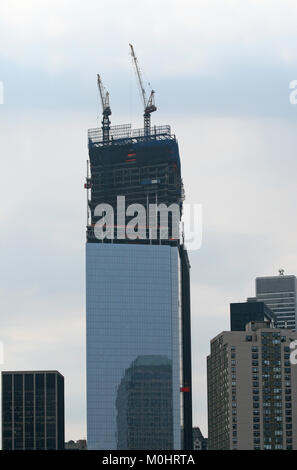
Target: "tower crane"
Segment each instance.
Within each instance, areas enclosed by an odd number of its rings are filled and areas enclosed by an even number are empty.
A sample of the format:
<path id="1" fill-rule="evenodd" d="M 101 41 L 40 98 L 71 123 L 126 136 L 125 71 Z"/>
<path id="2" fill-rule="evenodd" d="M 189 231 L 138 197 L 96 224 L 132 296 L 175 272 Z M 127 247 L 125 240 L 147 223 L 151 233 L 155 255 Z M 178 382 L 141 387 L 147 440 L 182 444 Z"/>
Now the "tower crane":
<path id="1" fill-rule="evenodd" d="M 110 121 L 109 116 L 112 114 L 109 102 L 109 95 L 108 91 L 106 91 L 103 85 L 101 78 L 99 74 L 97 74 L 97 83 L 100 94 L 102 105 L 103 112 L 102 113 L 103 115 L 102 124 L 103 142 L 109 142 L 110 125 Z"/>
<path id="2" fill-rule="evenodd" d="M 129 44 L 131 50 L 131 54 L 136 73 L 140 90 L 142 96 L 144 107 L 144 132 L 145 136 L 149 136 L 151 128 L 151 113 L 157 110 L 157 108 L 155 105 L 155 98 L 154 100 L 155 91 L 152 89 L 149 98 L 147 99 L 140 68 L 138 62 L 137 58 L 134 51 L 133 45 Z"/>

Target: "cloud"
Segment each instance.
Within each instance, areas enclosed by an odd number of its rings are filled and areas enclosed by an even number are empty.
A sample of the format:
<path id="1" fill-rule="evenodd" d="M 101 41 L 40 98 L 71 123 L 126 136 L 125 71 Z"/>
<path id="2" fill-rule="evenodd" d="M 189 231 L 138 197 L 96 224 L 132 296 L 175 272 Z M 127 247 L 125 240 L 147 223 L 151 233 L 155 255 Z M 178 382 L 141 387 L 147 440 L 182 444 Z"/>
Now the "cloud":
<path id="1" fill-rule="evenodd" d="M 83 187 L 87 154 L 86 129 L 98 125 L 97 116 L 100 112 L 95 73 L 100 72 L 111 95 L 112 124 L 132 121 L 133 125 L 142 126 L 142 111 L 127 44 L 133 42 L 144 72 L 145 84 L 150 80 L 157 91 L 158 112 L 153 117 L 153 123 L 171 123 L 179 142 L 187 202 L 202 203 L 204 215 L 204 236 L 201 250 L 190 254 L 192 269 L 192 317 L 194 421 L 206 434 L 206 391 L 205 358 L 209 351 L 209 340 L 229 325 L 229 302 L 243 300 L 254 293 L 255 276 L 277 273 L 278 267 L 284 267 L 288 273 L 296 273 L 296 228 L 295 212 L 297 163 L 295 152 L 297 107 L 289 105 L 289 82 L 297 77 L 296 2 L 287 0 L 282 2 L 249 0 L 242 2 L 229 0 L 185 1 L 153 1 L 146 5 L 132 0 L 103 2 L 90 0 L 87 6 L 78 1 L 9 1 L 0 2 L 0 51 L 6 103 L 0 106 L 1 136 L 0 209 L 1 296 L 0 311 L 1 333 L 5 343 L 7 368 L 56 368 L 65 374 L 67 395 L 67 438 L 79 439 L 85 435 L 84 235 L 86 219 L 86 202 Z"/>
<path id="2" fill-rule="evenodd" d="M 83 184 L 87 154 L 86 131 L 93 118 L 91 113 L 68 113 L 57 111 L 32 110 L 28 112 L 10 113 L 2 117 L 3 136 L 1 140 L 1 174 L 0 197 L 5 202 L 0 210 L 1 248 L 1 331 L 6 347 L 7 366 L 12 369 L 33 368 L 58 368 L 65 374 L 67 386 L 67 418 L 69 438 L 79 438 L 85 434 L 84 389 L 85 366 L 84 361 L 84 248 L 85 196 Z M 294 274 L 296 265 L 296 222 L 294 218 L 296 161 L 294 151 L 295 127 L 287 120 L 208 117 L 185 120 L 173 119 L 173 125 L 179 139 L 183 173 L 188 202 L 202 203 L 204 212 L 204 236 L 201 250 L 190 253 L 192 288 L 192 333 L 193 353 L 194 421 L 206 431 L 205 358 L 209 351 L 209 340 L 221 331 L 229 328 L 229 302 L 243 301 L 254 293 L 253 279 L 258 275 L 275 273 L 281 265 Z"/>
<path id="3" fill-rule="evenodd" d="M 119 60 L 119 52 L 125 46 L 128 52 L 128 40 L 135 39 L 151 62 L 159 52 L 151 45 L 160 44 L 160 52 L 171 61 L 172 65 L 176 64 L 175 72 L 183 69 L 193 72 L 193 64 L 202 57 L 204 61 L 210 56 L 202 50 L 219 53 L 218 46 L 232 50 L 235 39 L 239 49 L 244 45 L 246 53 L 249 49 L 265 48 L 269 54 L 272 48 L 277 51 L 286 43 L 291 50 L 297 50 L 293 40 L 290 44 L 288 38 L 296 33 L 297 8 L 295 2 L 290 0 L 283 1 L 281 10 L 277 1 L 260 1 L 248 0 L 243 3 L 230 0 L 187 0 L 182 4 L 177 0 L 165 0 L 161 2 L 154 0 L 146 7 L 134 0 L 128 0 L 124 3 L 119 0 L 112 0 L 105 4 L 92 0 L 88 0 L 88 7 L 82 6 L 81 1 L 64 1 L 31 0 L 24 3 L 20 0 L 3 0 L 0 8 L 3 35 L 8 33 L 12 40 L 9 44 L 2 44 L 2 51 L 9 51 L 9 57 L 20 61 L 24 60 L 16 48 L 32 45 L 35 51 L 43 52 L 45 59 L 52 46 L 58 46 L 53 40 L 59 39 L 61 52 L 71 52 L 71 60 L 76 62 L 77 54 L 83 59 L 83 65 L 91 59 L 107 61 Z M 64 67 L 67 67 L 69 54 L 65 54 Z M 31 64 L 35 59 L 27 52 Z M 103 50 L 108 46 L 108 51 Z"/>
<path id="4" fill-rule="evenodd" d="M 142 112 L 128 47 L 129 42 L 133 42 L 143 70 L 146 86 L 150 81 L 157 92 L 157 104 L 160 111 L 183 115 L 204 114 L 236 115 L 285 115 L 295 118 L 293 108 L 288 101 L 288 83 L 296 77 L 297 45 L 295 27 L 297 19 L 296 5 L 290 1 L 282 1 L 282 9 L 276 2 L 236 2 L 228 0 L 198 1 L 154 1 L 144 10 L 142 4 L 131 0 L 125 2 L 114 0 L 107 3 L 90 0 L 86 9 L 80 1 L 64 2 L 31 1 L 25 6 L 21 1 L 3 2 L 0 8 L 0 55 L 3 63 L 1 80 L 4 80 L 7 106 L 20 107 L 68 108 L 80 110 L 97 108 L 98 98 L 95 80 L 97 72 L 101 72 L 111 94 L 113 118 L 132 111 L 134 115 Z"/>
<path id="5" fill-rule="evenodd" d="M 13 293 L 1 288 L 1 301 L 0 305 L 1 313 L 1 328 L 0 339 L 4 345 L 4 363 L 1 367 L 2 370 L 57 370 L 65 376 L 65 395 L 66 439 L 79 439 L 86 435 L 85 424 L 85 321 L 82 304 L 78 304 L 75 309 L 71 300 L 67 303 L 63 294 L 53 293 L 47 296 L 42 293 L 33 291 L 27 291 L 16 288 Z"/>

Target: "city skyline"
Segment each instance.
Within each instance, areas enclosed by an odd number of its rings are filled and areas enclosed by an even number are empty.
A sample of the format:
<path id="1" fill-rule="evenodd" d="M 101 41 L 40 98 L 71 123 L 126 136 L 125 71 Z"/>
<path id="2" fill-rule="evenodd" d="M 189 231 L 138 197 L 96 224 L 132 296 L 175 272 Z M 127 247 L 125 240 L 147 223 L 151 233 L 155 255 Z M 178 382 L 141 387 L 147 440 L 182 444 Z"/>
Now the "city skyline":
<path id="1" fill-rule="evenodd" d="M 129 56 L 128 43 L 135 43 L 146 73 L 155 87 L 158 110 L 153 117 L 153 124 L 171 123 L 180 145 L 187 202 L 202 203 L 204 218 L 203 244 L 199 251 L 190 253 L 191 264 L 193 371 L 193 424 L 206 433 L 206 358 L 209 340 L 220 331 L 229 329 L 229 303 L 243 301 L 254 294 L 254 280 L 257 276 L 276 275 L 279 268 L 284 268 L 286 274 L 297 274 L 296 234 L 297 225 L 290 215 L 294 213 L 296 162 L 294 151 L 297 108 L 289 104 L 289 82 L 297 78 L 296 31 L 297 11 L 292 2 L 284 2 L 281 12 L 266 0 L 261 8 L 248 1 L 242 18 L 233 2 L 211 2 L 196 6 L 196 2 L 188 1 L 188 9 L 165 2 L 158 12 L 169 20 L 166 28 L 146 8 L 148 27 L 139 27 L 144 12 L 132 1 L 124 8 L 119 6 L 119 18 L 113 16 L 114 1 L 104 11 L 92 1 L 93 13 L 75 3 L 70 20 L 67 14 L 67 2 L 44 2 L 50 10 L 47 16 L 34 0 L 22 5 L 20 1 L 1 4 L 1 56 L 3 64 L 4 104 L 0 106 L 2 174 L 1 196 L 6 202 L 1 211 L 1 245 L 3 270 L 1 274 L 1 338 L 5 347 L 4 370 L 58 368 L 69 384 L 66 400 L 66 440 L 85 437 L 84 249 L 85 194 L 83 189 L 87 144 L 87 128 L 98 125 L 96 117 L 100 110 L 95 81 L 96 73 L 102 72 L 110 89 L 113 106 L 112 124 L 131 121 L 141 128 L 142 112 Z M 234 25 L 228 16 L 239 15 Z M 137 26 L 131 35 L 131 18 Z M 198 336 L 203 326 L 206 338 Z M 153 29 L 153 36 L 144 35 Z M 265 22 L 269 14 L 270 26 Z M 108 31 L 113 20 L 112 33 Z"/>

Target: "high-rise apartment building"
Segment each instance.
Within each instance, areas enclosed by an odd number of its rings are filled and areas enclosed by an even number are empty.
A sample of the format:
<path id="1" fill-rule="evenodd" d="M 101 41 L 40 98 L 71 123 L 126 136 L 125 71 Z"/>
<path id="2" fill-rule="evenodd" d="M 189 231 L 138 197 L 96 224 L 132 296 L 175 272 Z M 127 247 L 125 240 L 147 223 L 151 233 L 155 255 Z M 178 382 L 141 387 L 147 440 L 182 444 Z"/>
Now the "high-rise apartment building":
<path id="1" fill-rule="evenodd" d="M 282 269 L 279 276 L 256 277 L 256 296 L 259 301 L 262 301 L 273 311 L 277 318 L 277 326 L 280 328 L 286 328 L 296 330 L 297 300 L 297 280 L 295 275 L 285 275 Z"/>
<path id="2" fill-rule="evenodd" d="M 148 212 L 151 207 L 175 205 L 181 211 L 184 198 L 178 145 L 168 126 L 151 128 L 150 133 L 143 130 L 131 130 L 131 126 L 117 126 L 109 128 L 109 138 L 98 129 L 89 130 L 89 160 L 90 170 L 86 183 L 89 213 L 87 231 L 86 258 L 87 359 L 87 427 L 88 449 L 192 449 L 191 356 L 189 263 L 186 249 L 172 229 L 172 221 L 178 217 L 169 211 L 169 230 L 166 236 L 166 227 L 158 212 L 153 225 Z M 142 237 L 127 232 L 136 211 L 146 211 L 138 228 Z M 108 236 L 99 238 L 96 232 L 103 213 L 105 214 L 104 228 Z"/>
<path id="3" fill-rule="evenodd" d="M 270 328 L 267 322 L 251 322 L 247 326 L 245 331 L 222 332 L 211 341 L 211 352 L 207 359 L 208 393 L 208 446 L 210 450 L 222 449 L 229 450 L 236 449 L 240 450 L 297 449 L 297 366 L 290 363 L 290 342 L 297 340 L 297 334 L 290 330 Z"/>
<path id="4" fill-rule="evenodd" d="M 2 450 L 58 450 L 64 448 L 64 378 L 58 371 L 28 371 L 24 372 L 2 372 Z"/>

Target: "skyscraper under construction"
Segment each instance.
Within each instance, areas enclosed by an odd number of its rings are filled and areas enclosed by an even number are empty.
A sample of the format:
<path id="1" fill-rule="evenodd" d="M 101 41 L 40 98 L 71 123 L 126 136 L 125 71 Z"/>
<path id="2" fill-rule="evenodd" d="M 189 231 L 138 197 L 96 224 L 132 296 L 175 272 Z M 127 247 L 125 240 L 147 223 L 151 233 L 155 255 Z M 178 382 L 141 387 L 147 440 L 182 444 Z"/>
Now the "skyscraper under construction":
<path id="1" fill-rule="evenodd" d="M 184 198 L 178 144 L 169 126 L 152 127 L 146 115 L 144 129 L 132 130 L 130 125 L 110 126 L 109 121 L 110 110 L 107 95 L 101 86 L 103 108 L 102 129 L 91 129 L 88 134 L 89 150 L 89 168 L 85 186 L 88 194 L 88 214 L 86 256 L 87 359 L 87 428 L 89 449 L 151 450 L 166 449 L 192 449 L 191 339 L 190 328 L 190 293 L 189 262 L 185 246 L 172 227 L 177 216 L 169 209 L 176 206 L 181 212 Z M 132 232 L 127 230 L 135 215 L 142 207 L 145 214 Z M 168 208 L 168 232 L 160 216 L 158 209 L 162 206 Z M 156 211 L 156 219 L 152 226 L 148 210 L 153 207 Z M 98 227 L 105 231 L 105 236 L 98 236 Z M 112 209 L 113 217 L 107 218 L 108 209 Z M 149 108 L 147 114 L 153 110 L 152 99 Z M 98 75 L 98 86 L 102 81 Z"/>

